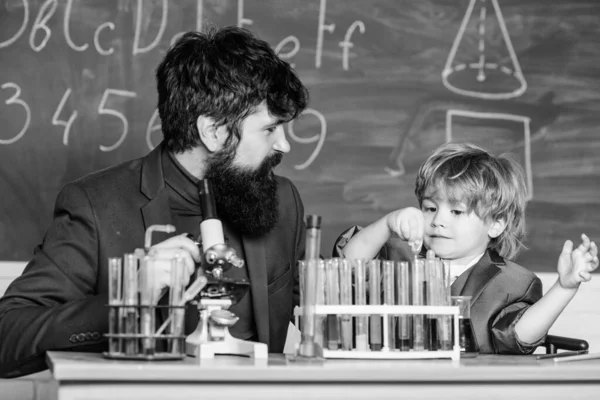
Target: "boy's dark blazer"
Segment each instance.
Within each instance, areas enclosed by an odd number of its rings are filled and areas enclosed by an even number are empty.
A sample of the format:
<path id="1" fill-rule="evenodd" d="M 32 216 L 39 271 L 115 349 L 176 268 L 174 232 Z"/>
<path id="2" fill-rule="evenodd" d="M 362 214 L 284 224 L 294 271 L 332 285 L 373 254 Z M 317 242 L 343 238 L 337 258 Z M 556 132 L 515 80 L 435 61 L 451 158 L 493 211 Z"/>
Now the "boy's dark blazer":
<path id="1" fill-rule="evenodd" d="M 475 333 L 481 353 L 510 354 L 527 354 L 533 352 L 535 348 L 544 342 L 545 336 L 535 343 L 524 343 L 518 339 L 514 327 L 521 316 L 528 308 L 542 297 L 542 284 L 540 279 L 532 272 L 510 261 L 506 261 L 493 250 L 488 250 L 476 264 L 461 275 L 451 286 L 451 295 L 471 296 L 471 318 Z M 377 258 L 399 261 L 408 261 L 413 257 L 406 243 L 398 239 L 391 239 L 381 250 Z M 342 233 L 334 245 L 333 256 L 343 256 L 343 248 L 351 237 L 362 228 L 355 226 Z M 422 249 L 421 256 L 425 256 L 426 249 Z"/>
<path id="2" fill-rule="evenodd" d="M 40 246 L 36 247 L 33 258 L 26 267 L 22 275 L 13 281 L 0 301 L 0 377 L 13 377 L 32 373 L 46 368 L 44 356 L 47 350 L 84 351 L 103 351 L 107 347 L 103 334 L 108 332 L 108 279 L 107 258 L 118 257 L 143 247 L 145 229 L 154 224 L 171 224 L 168 193 L 163 179 L 161 158 L 162 144 L 146 156 L 87 176 L 64 187 L 57 197 L 53 220 Z M 241 237 L 251 286 L 251 293 L 258 340 L 269 345 L 269 352 L 282 352 L 293 310 L 299 299 L 297 260 L 301 257 L 304 246 L 303 206 L 298 191 L 288 179 L 277 176 L 280 220 L 270 233 L 258 238 Z M 197 312 L 189 308 L 186 314 L 186 328 L 196 328 Z M 168 235 L 158 233 L 153 236 L 154 243 L 164 240 Z"/>
<path id="3" fill-rule="evenodd" d="M 525 311 L 543 296 L 541 280 L 532 272 L 510 261 L 506 261 L 493 250 L 488 250 L 476 264 L 457 278 L 451 287 L 451 296 L 460 295 L 471 296 L 471 318 L 481 353 L 512 354 L 527 354 L 533 352 L 535 348 L 544 342 L 545 336 L 535 343 L 525 343 L 519 340 L 514 328 L 517 322 Z"/>

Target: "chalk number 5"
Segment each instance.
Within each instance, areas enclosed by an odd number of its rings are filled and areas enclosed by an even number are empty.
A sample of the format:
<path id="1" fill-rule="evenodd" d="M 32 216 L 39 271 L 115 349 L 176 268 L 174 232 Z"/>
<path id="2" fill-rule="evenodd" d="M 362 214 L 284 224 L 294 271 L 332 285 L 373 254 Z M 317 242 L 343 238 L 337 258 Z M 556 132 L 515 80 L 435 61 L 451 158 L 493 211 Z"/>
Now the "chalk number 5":
<path id="1" fill-rule="evenodd" d="M 110 146 L 100 145 L 100 150 L 106 152 L 112 151 L 119 147 L 127 136 L 128 128 L 128 122 L 125 116 L 120 112 L 106 107 L 106 102 L 108 101 L 108 97 L 112 94 L 120 96 L 135 98 L 137 93 L 129 91 L 113 89 L 106 89 L 99 105 L 98 110 L 98 114 L 106 114 L 114 116 L 118 118 L 122 121 L 123 125 L 123 131 L 120 137 L 117 142 Z"/>

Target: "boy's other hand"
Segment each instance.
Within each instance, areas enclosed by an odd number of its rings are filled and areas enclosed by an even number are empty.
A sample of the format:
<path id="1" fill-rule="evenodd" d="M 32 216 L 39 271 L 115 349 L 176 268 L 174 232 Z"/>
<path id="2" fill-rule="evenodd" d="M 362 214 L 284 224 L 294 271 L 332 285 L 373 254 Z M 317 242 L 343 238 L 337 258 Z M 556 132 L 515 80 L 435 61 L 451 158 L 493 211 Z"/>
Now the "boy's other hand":
<path id="1" fill-rule="evenodd" d="M 395 234 L 401 239 L 409 242 L 411 246 L 414 244 L 419 246 L 423 243 L 424 231 L 424 217 L 422 211 L 412 206 L 389 213 L 387 217 L 387 221 L 388 229 Z"/>
<path id="2" fill-rule="evenodd" d="M 595 270 L 599 264 L 598 253 L 598 249 L 595 243 L 588 238 L 585 234 L 581 234 L 582 242 L 577 248 L 573 249 L 573 242 L 569 240 L 566 241 L 559 257 L 558 264 L 559 282 L 562 287 L 566 289 L 574 289 L 578 287 L 581 282 L 586 282 L 591 280 L 591 272 Z"/>

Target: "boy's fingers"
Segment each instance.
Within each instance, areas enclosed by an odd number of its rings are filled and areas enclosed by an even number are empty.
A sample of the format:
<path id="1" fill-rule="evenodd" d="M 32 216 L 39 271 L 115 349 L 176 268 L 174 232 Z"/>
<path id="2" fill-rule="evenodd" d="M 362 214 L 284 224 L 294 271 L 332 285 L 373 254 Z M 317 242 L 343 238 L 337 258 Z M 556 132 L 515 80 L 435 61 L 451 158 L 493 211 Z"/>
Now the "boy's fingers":
<path id="1" fill-rule="evenodd" d="M 588 250 L 590 246 L 590 241 L 588 236 L 584 234 L 581 235 L 582 243 L 577 247 L 583 252 L 584 252 Z"/>
<path id="2" fill-rule="evenodd" d="M 572 253 L 573 249 L 573 243 L 571 240 L 567 240 L 564 244 L 561 252 L 561 256 L 565 255 L 569 255 Z"/>
<path id="3" fill-rule="evenodd" d="M 591 271 L 593 271 L 598 268 L 599 264 L 599 260 L 597 256 L 595 256 L 592 258 L 591 265 Z"/>
<path id="4" fill-rule="evenodd" d="M 582 234 L 581 237 L 583 243 L 587 245 L 585 246 L 589 246 L 590 241 L 589 237 L 585 234 Z"/>
<path id="5" fill-rule="evenodd" d="M 592 241 L 590 245 L 590 252 L 594 257 L 597 256 L 598 252 L 598 249 L 596 243 Z"/>
<path id="6" fill-rule="evenodd" d="M 587 282 L 591 280 L 591 274 L 589 272 L 585 271 L 581 271 L 580 270 L 579 275 L 583 281 Z"/>
<path id="7" fill-rule="evenodd" d="M 422 239 L 422 234 L 421 236 L 422 229 L 420 228 L 420 224 L 418 218 L 414 217 L 416 218 L 411 218 L 409 222 L 410 230 L 410 236 L 409 240 L 413 241 L 418 242 Z"/>

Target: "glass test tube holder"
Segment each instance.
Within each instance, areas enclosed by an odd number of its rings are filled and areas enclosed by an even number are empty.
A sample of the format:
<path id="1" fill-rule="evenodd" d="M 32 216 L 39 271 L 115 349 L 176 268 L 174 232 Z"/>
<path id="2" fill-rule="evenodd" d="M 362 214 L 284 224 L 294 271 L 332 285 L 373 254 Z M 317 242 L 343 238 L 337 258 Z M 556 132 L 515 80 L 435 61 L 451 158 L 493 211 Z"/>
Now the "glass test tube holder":
<path id="1" fill-rule="evenodd" d="M 404 315 L 453 315 L 453 350 L 448 350 L 422 351 L 414 350 L 404 351 L 390 350 L 389 323 L 389 318 L 382 318 L 383 326 L 383 348 L 377 351 L 341 350 L 333 350 L 323 349 L 323 357 L 327 359 L 436 359 L 449 358 L 455 361 L 460 360 L 459 329 L 459 306 L 425 306 L 403 305 L 316 305 L 314 315 L 341 315 L 364 316 L 380 316 L 384 317 Z M 297 327 L 299 318 L 302 314 L 302 307 L 295 307 L 294 312 Z"/>
<path id="2" fill-rule="evenodd" d="M 125 262 L 122 269 L 121 258 L 109 258 L 109 275 L 115 279 L 115 287 L 111 288 L 109 303 L 109 318 L 110 332 L 105 335 L 109 341 L 109 350 L 103 353 L 104 357 L 113 359 L 154 361 L 161 360 L 178 360 L 186 357 L 183 351 L 185 338 L 182 328 L 177 330 L 172 329 L 167 333 L 157 333 L 154 329 L 154 317 L 159 310 L 163 315 L 178 316 L 184 317 L 185 305 L 158 305 L 148 296 L 150 292 L 146 286 L 148 277 L 146 273 L 141 274 L 142 280 L 138 282 L 138 262 L 142 271 L 146 271 L 149 263 L 154 262 L 152 258 L 147 256 L 145 250 L 137 249 L 135 253 L 125 254 L 123 258 Z M 152 226 L 153 230 L 159 230 L 161 226 Z M 138 300 L 138 291 L 140 295 Z"/>
<path id="3" fill-rule="evenodd" d="M 185 306 L 153 306 L 142 305 L 130 306 L 109 304 L 110 311 L 121 317 L 115 333 L 105 334 L 109 341 L 109 351 L 103 353 L 104 357 L 113 359 L 154 361 L 163 360 L 180 360 L 186 357 L 183 351 L 186 336 L 180 334 L 166 333 L 157 334 L 153 332 L 147 333 L 140 328 L 139 316 L 145 314 L 154 314 L 160 310 L 167 310 L 168 314 L 185 312 Z M 161 347 L 165 350 L 157 350 L 156 345 L 163 342 Z M 138 321 L 132 323 L 128 318 Z M 131 325 L 136 327 L 131 329 Z"/>

